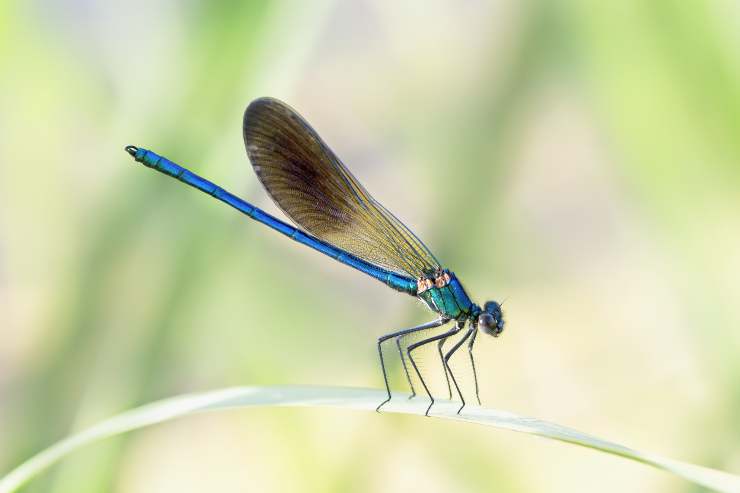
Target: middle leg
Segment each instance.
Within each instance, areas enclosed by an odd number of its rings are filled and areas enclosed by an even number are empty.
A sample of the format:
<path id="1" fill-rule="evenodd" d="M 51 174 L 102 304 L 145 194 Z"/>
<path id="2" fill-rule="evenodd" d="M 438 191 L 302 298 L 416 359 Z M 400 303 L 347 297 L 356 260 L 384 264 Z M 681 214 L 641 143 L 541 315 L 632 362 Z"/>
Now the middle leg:
<path id="1" fill-rule="evenodd" d="M 461 406 L 458 410 L 457 413 L 458 415 L 465 405 L 465 400 L 457 381 L 449 365 L 449 360 L 453 355 L 465 342 L 471 335 L 475 329 L 471 327 L 457 343 L 453 347 L 445 356 L 444 361 L 448 371 L 456 389 L 461 401 Z"/>
<path id="2" fill-rule="evenodd" d="M 434 403 L 434 399 L 411 353 L 416 349 L 426 344 L 436 341 L 443 340 L 455 334 L 460 331 L 461 327 L 456 324 L 452 329 L 446 332 L 423 340 L 410 345 L 407 349 L 408 358 L 411 362 L 418 377 L 431 402 L 424 415 L 428 416 L 430 410 Z"/>
<path id="3" fill-rule="evenodd" d="M 443 369 L 445 376 L 447 386 L 448 390 L 448 399 L 452 400 L 452 395 L 449 375 L 448 372 L 448 368 L 445 362 L 443 352 L 443 346 L 447 339 L 445 338 L 439 340 L 437 346 L 440 359 Z"/>

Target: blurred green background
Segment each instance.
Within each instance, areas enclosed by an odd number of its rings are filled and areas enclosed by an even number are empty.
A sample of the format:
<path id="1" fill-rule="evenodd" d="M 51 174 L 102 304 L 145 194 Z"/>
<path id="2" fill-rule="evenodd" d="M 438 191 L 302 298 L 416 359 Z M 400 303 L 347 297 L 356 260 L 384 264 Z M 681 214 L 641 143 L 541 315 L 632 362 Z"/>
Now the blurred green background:
<path id="1" fill-rule="evenodd" d="M 413 228 L 445 264 L 456 271 L 475 300 L 506 299 L 507 330 L 500 339 L 479 337 L 477 353 L 485 404 L 554 421 L 648 450 L 740 473 L 740 115 L 740 7 L 734 1 L 512 2 L 169 1 L 157 2 L 3 1 L 0 7 L 0 474 L 67 434 L 131 407 L 170 395 L 234 385 L 296 384 L 381 386 L 374 343 L 381 334 L 430 319 L 420 304 L 249 221 L 223 205 L 132 163 L 122 146 L 132 144 L 152 148 L 276 214 L 246 159 L 241 136 L 241 114 L 250 100 L 267 94 L 285 100 L 305 116 L 377 198 Z M 34 492 L 265 491 L 600 492 L 698 491 L 664 473 L 589 451 L 515 434 L 395 415 L 302 409 L 265 409 L 191 417 L 95 445 L 66 460 L 25 489 Z M 393 380 L 403 388 L 397 362 Z"/>

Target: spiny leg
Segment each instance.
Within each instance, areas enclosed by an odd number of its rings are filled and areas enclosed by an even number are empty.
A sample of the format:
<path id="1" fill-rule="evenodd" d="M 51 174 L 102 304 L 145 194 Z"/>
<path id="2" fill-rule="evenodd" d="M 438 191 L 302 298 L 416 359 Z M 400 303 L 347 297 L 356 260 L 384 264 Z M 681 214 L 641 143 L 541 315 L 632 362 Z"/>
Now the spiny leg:
<path id="1" fill-rule="evenodd" d="M 408 347 L 407 352 L 409 359 L 417 374 L 422 385 L 430 399 L 430 404 L 425 413 L 426 417 L 434 403 L 434 399 L 428 387 L 425 382 L 417 365 L 412 356 L 412 351 L 424 345 L 441 339 L 445 339 L 459 332 L 460 327 L 456 325 L 450 331 L 423 340 L 413 344 Z"/>
<path id="2" fill-rule="evenodd" d="M 411 389 L 411 394 L 408 399 L 415 398 L 416 394 L 412 379 L 411 379 L 401 345 L 401 339 L 406 335 L 402 335 L 395 338 L 400 357 L 409 386 Z M 438 351 L 445 376 L 448 389 L 448 399 L 452 399 L 451 387 L 447 367 L 445 364 L 442 348 L 447 339 L 446 337 L 438 341 Z"/>
<path id="3" fill-rule="evenodd" d="M 446 366 L 457 391 L 461 401 L 461 406 L 458 410 L 457 413 L 458 415 L 465 405 L 465 401 L 462 393 L 454 375 L 449 365 L 449 361 L 452 356 L 462 345 L 470 336 L 475 329 L 470 328 L 464 335 L 453 347 L 449 352 L 445 355 L 444 362 Z M 462 325 L 457 328 L 462 329 Z"/>
<path id="4" fill-rule="evenodd" d="M 397 336 L 395 340 L 399 353 L 399 354 L 403 367 L 407 381 L 411 390 L 411 394 L 408 398 L 411 399 L 416 396 L 415 388 L 414 387 L 408 369 L 401 345 L 401 340 L 404 336 Z"/>
<path id="5" fill-rule="evenodd" d="M 438 319 L 412 328 L 406 329 L 382 336 L 378 340 L 378 351 L 385 384 L 388 396 L 386 400 L 379 404 L 375 411 L 379 412 L 382 406 L 391 400 L 391 393 L 384 361 L 382 349 L 382 343 L 389 339 L 406 335 L 415 332 L 438 327 L 448 322 L 448 319 Z"/>
<path id="6" fill-rule="evenodd" d="M 476 399 L 477 399 L 478 405 L 482 405 L 479 397 L 479 388 L 476 369 L 473 353 L 473 346 L 476 340 L 477 330 L 473 329 L 473 333 L 468 343 L 468 351 L 470 359 L 474 379 Z"/>
<path id="7" fill-rule="evenodd" d="M 448 389 L 448 399 L 452 400 L 452 396 L 449 376 L 448 373 L 448 369 L 445 363 L 444 357 L 443 353 L 442 348 L 447 339 L 439 339 L 437 346 L 438 346 L 438 351 L 442 365 L 445 376 Z"/>

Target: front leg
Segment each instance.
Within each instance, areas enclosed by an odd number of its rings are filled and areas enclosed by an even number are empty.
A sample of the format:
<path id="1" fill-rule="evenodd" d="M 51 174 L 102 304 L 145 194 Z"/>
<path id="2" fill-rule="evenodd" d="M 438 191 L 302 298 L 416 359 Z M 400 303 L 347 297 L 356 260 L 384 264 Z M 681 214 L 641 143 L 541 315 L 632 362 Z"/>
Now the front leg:
<path id="1" fill-rule="evenodd" d="M 473 347 L 476 339 L 477 331 L 476 329 L 472 329 L 473 331 L 472 336 L 469 341 L 468 346 L 468 352 L 473 373 L 475 388 L 475 392 L 478 405 L 481 405 L 481 401 L 479 395 L 479 387 L 476 368 L 473 353 Z"/>

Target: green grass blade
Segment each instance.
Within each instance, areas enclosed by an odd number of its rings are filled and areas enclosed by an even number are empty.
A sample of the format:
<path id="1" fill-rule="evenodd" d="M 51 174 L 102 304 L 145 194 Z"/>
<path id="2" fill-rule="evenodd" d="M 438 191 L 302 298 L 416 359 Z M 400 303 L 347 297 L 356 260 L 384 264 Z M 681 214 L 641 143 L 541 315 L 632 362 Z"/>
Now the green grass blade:
<path id="1" fill-rule="evenodd" d="M 373 411 L 386 395 L 382 390 L 337 387 L 279 386 L 275 387 L 239 387 L 173 397 L 134 409 L 109 419 L 55 444 L 23 463 L 0 480 L 0 493 L 13 493 L 32 478 L 77 449 L 108 437 L 200 412 L 259 406 L 296 406 L 333 407 Z M 458 404 L 440 400 L 432 410 L 432 417 L 455 420 L 531 434 L 582 446 L 639 462 L 664 470 L 702 486 L 724 493 L 740 493 L 740 477 L 716 470 L 672 460 L 653 454 L 638 451 L 552 423 L 497 410 L 472 406 L 466 407 L 461 415 L 455 415 Z M 408 394 L 394 394 L 394 400 L 386 407 L 384 412 L 423 415 L 427 403 L 425 399 L 407 400 Z"/>

